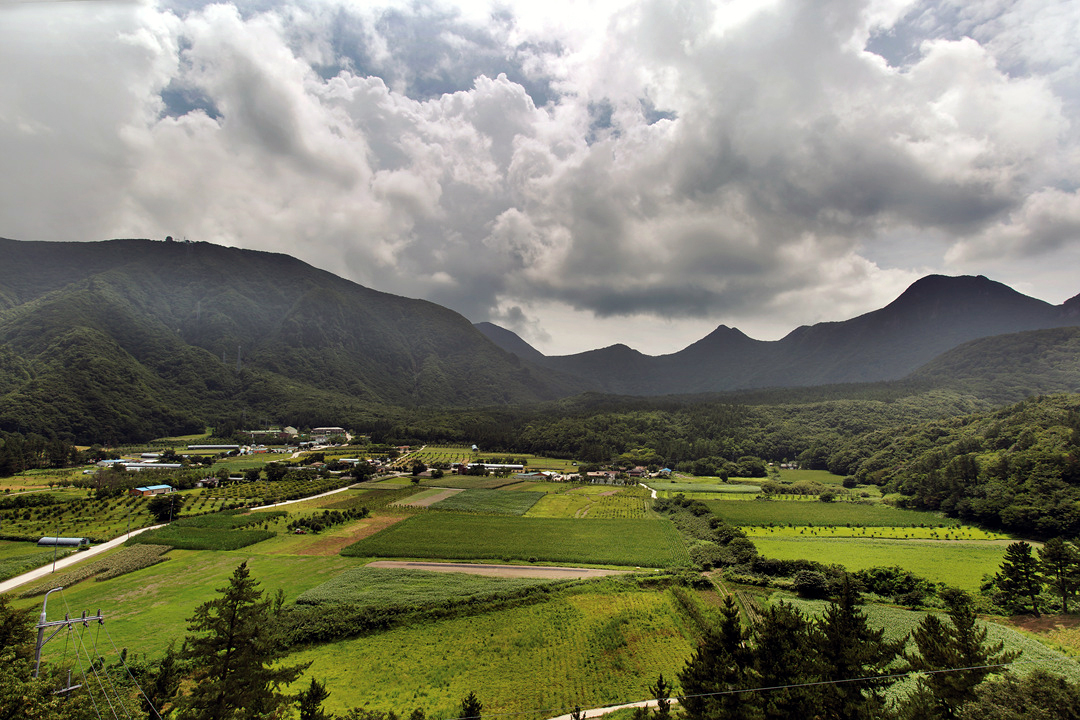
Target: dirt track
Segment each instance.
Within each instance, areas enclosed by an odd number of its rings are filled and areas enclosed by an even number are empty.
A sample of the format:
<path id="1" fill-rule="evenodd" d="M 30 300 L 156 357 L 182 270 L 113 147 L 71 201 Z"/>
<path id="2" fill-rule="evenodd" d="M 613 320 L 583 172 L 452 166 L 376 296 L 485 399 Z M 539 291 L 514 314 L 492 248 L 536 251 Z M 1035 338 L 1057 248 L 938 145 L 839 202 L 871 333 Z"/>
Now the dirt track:
<path id="1" fill-rule="evenodd" d="M 523 577 L 553 579 L 566 579 L 600 577 L 609 575 L 624 574 L 630 571 L 564 567 L 516 565 L 497 565 L 435 562 L 377 561 L 369 563 L 368 567 L 413 569 L 441 572 L 456 572 L 483 575 L 495 577 Z"/>

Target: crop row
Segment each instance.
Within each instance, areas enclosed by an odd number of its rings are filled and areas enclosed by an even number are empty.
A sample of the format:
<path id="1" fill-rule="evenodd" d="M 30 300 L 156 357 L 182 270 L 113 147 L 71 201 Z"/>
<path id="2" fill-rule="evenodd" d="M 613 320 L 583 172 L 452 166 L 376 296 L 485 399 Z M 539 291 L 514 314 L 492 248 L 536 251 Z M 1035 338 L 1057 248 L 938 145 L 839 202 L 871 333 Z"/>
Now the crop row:
<path id="1" fill-rule="evenodd" d="M 275 533 L 267 530 L 235 530 L 215 528 L 178 526 L 174 523 L 165 527 L 140 534 L 127 541 L 128 545 L 141 544 L 162 544 L 176 548 L 192 550 L 235 550 L 274 537 Z"/>
<path id="2" fill-rule="evenodd" d="M 138 546 L 126 547 L 108 556 L 89 563 L 82 563 L 65 572 L 51 575 L 44 581 L 34 584 L 20 593 L 20 597 L 27 598 L 42 594 L 54 587 L 69 587 L 94 576 L 98 580 L 106 580 L 154 565 L 169 559 L 163 555 L 173 548 L 168 546 L 145 544 Z"/>
<path id="3" fill-rule="evenodd" d="M 668 520 L 598 520 L 585 522 L 561 518 L 528 518 L 425 513 L 396 524 L 371 537 L 361 540 L 341 551 L 345 556 L 525 560 L 626 566 L 665 567 L 689 564 L 689 557 L 677 531 Z"/>
<path id="4" fill-rule="evenodd" d="M 472 513 L 522 516 L 546 494 L 537 492 L 525 492 L 504 490 L 468 489 L 433 504 L 430 508 L 441 510 Z"/>

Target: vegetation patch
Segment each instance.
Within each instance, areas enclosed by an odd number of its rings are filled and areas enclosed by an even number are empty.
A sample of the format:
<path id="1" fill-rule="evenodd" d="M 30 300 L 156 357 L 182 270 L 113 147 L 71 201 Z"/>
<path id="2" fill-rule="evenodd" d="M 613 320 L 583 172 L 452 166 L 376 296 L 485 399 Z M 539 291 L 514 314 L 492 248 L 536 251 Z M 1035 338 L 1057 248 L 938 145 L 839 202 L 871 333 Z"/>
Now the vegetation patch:
<path id="1" fill-rule="evenodd" d="M 457 717 L 462 697 L 479 687 L 485 713 L 533 713 L 539 708 L 560 712 L 559 708 L 596 707 L 649 696 L 648 688 L 660 673 L 672 678 L 691 654 L 697 637 L 669 592 L 622 588 L 617 583 L 600 583 L 594 590 L 557 596 L 545 602 L 464 617 L 413 623 L 361 638 L 323 645 L 288 656 L 288 663 L 314 661 L 308 673 L 325 681 L 331 694 L 325 706 L 332 713 L 365 703 L 374 708 L 393 708 L 403 714 L 419 706 L 431 717 Z M 356 673 L 355 667 L 377 664 L 379 672 Z"/>
<path id="2" fill-rule="evenodd" d="M 69 550 L 61 550 L 54 555 L 54 550 L 42 551 L 38 546 L 33 545 L 34 552 L 15 555 L 0 560 L 0 581 L 9 579 L 52 562 L 54 558 L 59 559 L 71 554 Z"/>
<path id="3" fill-rule="evenodd" d="M 55 587 L 67 588 L 94 576 L 98 580 L 106 580 L 155 565 L 168 559 L 164 554 L 172 550 L 172 546 L 144 544 L 137 546 L 125 547 L 118 551 L 107 556 L 88 563 L 82 563 L 64 572 L 50 575 L 46 580 L 37 583 L 22 591 L 18 597 L 27 598 L 42 594 Z"/>
<path id="4" fill-rule="evenodd" d="M 522 516 L 546 494 L 546 493 L 480 489 L 466 489 L 431 505 L 432 509 L 472 513 Z"/>
<path id="5" fill-rule="evenodd" d="M 446 513 L 428 513 L 416 516 L 347 547 L 341 554 L 348 556 L 418 558 L 516 560 L 625 566 L 666 567 L 689 564 L 689 557 L 680 536 L 669 520 L 601 520 L 582 522 L 571 519 L 454 515 Z"/>
<path id="6" fill-rule="evenodd" d="M 731 524 L 739 526 L 812 526 L 917 527 L 958 528 L 962 525 L 959 520 L 947 518 L 938 513 L 899 509 L 879 503 L 834 503 L 766 500 L 751 502 L 716 500 L 710 500 L 705 502 L 712 512 Z"/>
<path id="7" fill-rule="evenodd" d="M 656 482 L 649 485 L 655 489 L 669 493 L 678 493 L 683 492 L 727 494 L 757 494 L 762 489 L 757 485 L 730 483 L 696 483 L 674 482 Z"/>
<path id="8" fill-rule="evenodd" d="M 453 602 L 465 602 L 514 593 L 555 582 L 547 579 L 525 578 L 498 578 L 462 573 L 447 573 L 418 570 L 359 567 L 349 570 L 326 582 L 300 595 L 296 602 L 303 605 L 348 604 L 359 607 L 378 607 L 393 606 L 420 607 Z"/>
<path id="9" fill-rule="evenodd" d="M 795 560 L 811 558 L 820 563 L 840 565 L 851 572 L 875 567 L 900 567 L 922 577 L 973 592 L 978 592 L 984 575 L 997 573 L 1006 548 L 996 543 L 976 543 L 934 542 L 906 540 L 818 538 L 800 539 L 755 537 L 753 542 L 762 556 L 779 560 Z"/>
<path id="10" fill-rule="evenodd" d="M 174 523 L 159 529 L 149 531 L 133 537 L 126 542 L 127 545 L 146 544 L 159 544 L 189 550 L 234 550 L 257 543 L 275 536 L 274 532 L 266 530 L 234 530 L 211 527 L 178 526 Z"/>

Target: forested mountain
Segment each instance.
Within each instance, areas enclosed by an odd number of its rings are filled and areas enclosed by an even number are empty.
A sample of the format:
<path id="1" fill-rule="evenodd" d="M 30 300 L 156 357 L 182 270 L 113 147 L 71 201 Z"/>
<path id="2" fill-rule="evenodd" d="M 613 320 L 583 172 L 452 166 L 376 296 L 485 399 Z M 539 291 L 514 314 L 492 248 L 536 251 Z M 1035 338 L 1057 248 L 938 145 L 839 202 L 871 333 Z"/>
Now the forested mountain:
<path id="1" fill-rule="evenodd" d="M 566 356 L 544 357 L 511 332 L 484 333 L 503 348 L 542 365 L 587 379 L 596 389 L 617 394 L 646 395 L 697 393 L 765 387 L 790 387 L 900 379 L 940 354 L 970 340 L 1009 333 L 1080 324 L 1080 297 L 1057 306 L 1023 295 L 985 277 L 929 276 L 918 281 L 887 307 L 849 320 L 800 327 L 779 341 L 758 341 L 723 325 L 705 338 L 674 354 L 650 357 L 622 345 Z"/>
<path id="2" fill-rule="evenodd" d="M 462 406 L 533 402 L 572 394 L 583 387 L 548 370 L 531 368 L 489 342 L 465 318 L 443 307 L 370 290 L 286 256 L 197 243 L 120 240 L 96 243 L 41 243 L 0 241 L 0 430 L 54 434 L 87 442 L 145 438 L 200 428 L 227 413 L 255 421 L 261 416 L 303 424 L 323 424 L 379 406 Z"/>

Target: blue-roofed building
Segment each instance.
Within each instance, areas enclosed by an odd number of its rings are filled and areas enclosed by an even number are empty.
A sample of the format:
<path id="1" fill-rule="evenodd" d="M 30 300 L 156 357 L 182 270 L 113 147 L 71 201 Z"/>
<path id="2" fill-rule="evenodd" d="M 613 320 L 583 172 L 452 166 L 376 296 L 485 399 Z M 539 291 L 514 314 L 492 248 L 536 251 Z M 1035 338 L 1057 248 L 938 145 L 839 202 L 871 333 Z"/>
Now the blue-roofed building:
<path id="1" fill-rule="evenodd" d="M 151 486 L 139 487 L 133 488 L 129 494 L 141 496 L 150 496 L 174 492 L 174 488 L 168 485 L 155 485 Z"/>

